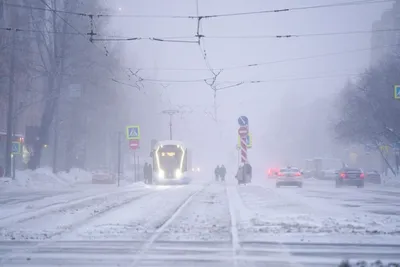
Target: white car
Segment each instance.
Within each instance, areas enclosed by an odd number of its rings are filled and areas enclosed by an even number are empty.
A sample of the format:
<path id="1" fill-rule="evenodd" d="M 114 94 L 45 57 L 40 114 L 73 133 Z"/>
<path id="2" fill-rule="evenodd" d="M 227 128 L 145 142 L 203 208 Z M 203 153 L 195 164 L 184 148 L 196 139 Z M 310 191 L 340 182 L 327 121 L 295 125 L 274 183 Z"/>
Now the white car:
<path id="1" fill-rule="evenodd" d="M 292 167 L 288 167 L 286 168 L 281 168 L 278 173 L 278 175 L 276 181 L 276 187 L 285 186 L 293 186 L 302 187 L 303 185 L 303 175 L 300 169 Z"/>

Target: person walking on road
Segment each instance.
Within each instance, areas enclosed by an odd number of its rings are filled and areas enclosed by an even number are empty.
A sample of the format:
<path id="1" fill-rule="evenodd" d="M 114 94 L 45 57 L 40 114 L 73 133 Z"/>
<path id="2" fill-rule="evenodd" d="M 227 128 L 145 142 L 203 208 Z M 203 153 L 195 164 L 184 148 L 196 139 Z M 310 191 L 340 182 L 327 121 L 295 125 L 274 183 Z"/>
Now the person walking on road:
<path id="1" fill-rule="evenodd" d="M 226 169 L 224 165 L 222 163 L 222 166 L 220 168 L 220 172 L 221 180 L 224 181 L 225 181 Z"/>
<path id="2" fill-rule="evenodd" d="M 244 177 L 244 173 L 243 164 L 240 164 L 239 166 L 236 174 L 235 176 L 236 180 L 237 178 L 238 184 L 239 185 L 245 182 Z"/>
<path id="3" fill-rule="evenodd" d="M 148 184 L 152 184 L 153 171 L 152 166 L 151 164 L 148 164 L 148 175 L 147 173 L 148 179 Z"/>
<path id="4" fill-rule="evenodd" d="M 251 165 L 247 162 L 246 162 L 243 167 L 244 168 L 243 172 L 244 170 L 244 176 L 246 183 L 251 183 L 252 177 L 252 169 Z"/>
<path id="5" fill-rule="evenodd" d="M 146 185 L 148 182 L 148 164 L 146 161 L 143 168 L 144 182 Z"/>
<path id="6" fill-rule="evenodd" d="M 215 180 L 218 181 L 219 181 L 220 169 L 219 165 L 216 166 L 218 167 L 216 167 L 214 172 L 215 174 Z"/>

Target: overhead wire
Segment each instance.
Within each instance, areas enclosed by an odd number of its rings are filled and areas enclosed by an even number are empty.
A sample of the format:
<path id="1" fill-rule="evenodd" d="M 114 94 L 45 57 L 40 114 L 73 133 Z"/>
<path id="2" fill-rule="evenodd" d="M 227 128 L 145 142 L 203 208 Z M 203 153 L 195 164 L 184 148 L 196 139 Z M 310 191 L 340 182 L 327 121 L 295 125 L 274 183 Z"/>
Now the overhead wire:
<path id="1" fill-rule="evenodd" d="M 331 4 L 317 5 L 289 8 L 275 9 L 256 11 L 243 12 L 233 13 L 226 13 L 207 15 L 201 17 L 205 18 L 212 18 L 231 17 L 236 16 L 255 15 L 273 13 L 296 11 L 316 9 L 329 8 L 335 7 L 352 6 L 356 5 L 375 4 L 380 3 L 395 2 L 395 0 L 363 0 L 359 1 L 354 1 Z"/>
<path id="2" fill-rule="evenodd" d="M 204 38 L 263 38 L 267 37 L 280 38 L 283 36 L 291 36 L 295 37 L 304 36 L 312 36 L 331 35 L 373 32 L 371 31 L 358 31 L 337 33 L 324 33 L 297 35 L 286 35 L 264 36 L 228 36 L 224 37 L 212 36 L 207 37 L 202 34 L 202 27 L 201 20 L 211 16 L 200 16 L 199 11 L 198 0 L 196 0 L 196 16 L 185 16 L 188 18 L 196 18 L 198 21 L 198 26 L 197 35 L 198 41 L 187 41 L 198 44 L 204 60 L 208 69 L 214 76 L 213 80 L 209 78 L 194 80 L 188 80 L 188 81 L 145 79 L 138 76 L 138 72 L 134 73 L 128 68 L 123 67 L 124 69 L 128 69 L 132 73 L 128 77 L 134 76 L 141 82 L 160 82 L 164 83 L 169 82 L 205 82 L 209 85 L 214 85 L 219 74 L 225 68 L 217 69 L 212 68 L 208 61 L 207 52 L 204 46 Z M 321 57 L 324 56 L 336 55 L 340 53 L 345 53 L 366 50 L 370 50 L 368 49 L 355 50 L 333 53 L 328 53 L 319 55 L 266 62 L 256 63 L 239 66 L 230 67 L 226 67 L 226 69 L 234 69 L 252 67 L 270 64 Z M 368 4 L 388 2 L 392 2 L 392 0 L 366 0 L 362 1 L 355 1 L 324 5 L 309 6 L 305 7 L 293 8 L 288 9 L 287 11 L 334 7 L 342 6 Z M 28 8 L 51 11 L 53 12 L 76 32 L 76 34 L 82 36 L 89 41 L 88 34 L 83 33 L 78 30 L 66 20 L 57 13 L 62 13 L 89 17 L 94 15 L 86 13 L 72 12 L 52 9 L 44 0 L 41 0 L 49 9 L 36 7 L 26 6 Z M 250 15 L 258 13 L 280 12 L 283 10 L 270 10 L 268 11 L 264 10 L 265 11 L 237 13 L 213 15 L 214 16 L 226 16 L 230 15 L 234 16 L 241 15 Z M 245 83 L 259 83 L 263 81 L 240 81 L 232 85 L 226 86 L 226 88 L 219 88 L 218 90 L 226 89 L 241 85 Z M 164 42 L 168 38 L 172 39 L 167 41 L 176 41 L 180 42 L 183 40 L 172 40 L 176 37 L 157 38 L 155 37 L 146 37 L 150 40 Z M 147 39 L 142 37 L 134 37 L 124 38 L 119 37 L 120 40 L 124 40 L 129 39 L 136 40 Z M 106 36 L 104 36 L 98 40 L 111 41 L 116 37 Z M 396 29 L 388 29 L 386 30 L 375 30 L 378 31 L 400 31 Z M 110 14 L 98 14 L 97 16 L 113 16 Z M 103 50 L 97 46 L 92 42 L 97 39 L 92 39 L 91 43 L 100 50 Z M 20 7 L 26 7 L 12 3 L 11 6 Z M 0 28 L 4 30 L 13 30 L 10 28 Z M 23 29 L 14 29 L 17 31 L 23 31 Z M 125 83 L 119 82 L 122 84 L 129 85 Z M 107 56 L 108 52 L 105 46 Z M 75 34 L 73 33 L 65 33 L 68 34 Z M 52 32 L 56 34 L 59 32 Z M 141 70 L 141 68 L 137 68 L 136 69 Z M 115 83 L 117 80 L 113 79 Z M 208 82 L 212 80 L 212 83 Z"/>
<path id="3" fill-rule="evenodd" d="M 333 32 L 320 33 L 298 34 L 290 34 L 268 35 L 263 35 L 241 36 L 205 36 L 202 38 L 213 39 L 275 39 L 292 38 L 309 37 L 332 36 L 341 35 L 364 34 L 374 33 L 381 32 L 399 32 L 400 30 L 400 29 L 377 29 L 373 30 L 357 30 L 353 31 Z"/>
<path id="4" fill-rule="evenodd" d="M 158 18 L 181 19 L 188 19 L 211 18 L 229 17 L 236 16 L 254 15 L 263 14 L 296 11 L 317 9 L 338 7 L 362 5 L 377 4 L 392 2 L 395 2 L 395 0 L 359 0 L 357 1 L 350 1 L 338 3 L 331 4 L 315 5 L 299 7 L 294 7 L 275 9 L 243 12 L 231 13 L 210 14 L 206 15 L 199 15 L 198 13 L 195 15 L 151 15 L 129 14 L 109 14 L 103 13 L 95 14 L 79 12 L 74 12 L 62 10 L 55 10 L 48 6 L 48 8 L 43 8 L 39 7 L 8 3 L 4 3 L 4 5 L 12 7 L 25 8 L 31 8 L 36 10 L 49 11 L 54 11 L 59 13 L 63 13 L 72 15 L 83 16 L 103 17 L 138 18 Z"/>
<path id="5" fill-rule="evenodd" d="M 228 83 L 232 83 L 232 85 L 228 85 L 222 88 L 215 88 L 218 90 L 226 89 L 245 84 L 257 84 L 264 83 L 283 82 L 292 81 L 311 80 L 331 78 L 343 77 L 359 76 L 363 74 L 357 73 L 344 73 L 346 74 L 341 74 L 323 75 L 303 77 L 285 78 L 280 78 L 265 80 L 249 80 L 237 81 L 231 80 L 219 81 L 220 84 Z M 183 82 L 192 83 L 201 83 L 210 78 L 206 78 L 202 79 L 198 79 L 182 81 L 180 80 L 166 80 L 148 79 L 144 79 L 143 82 L 162 83 L 179 83 Z"/>
<path id="6" fill-rule="evenodd" d="M 48 7 L 49 11 L 51 11 L 65 23 L 70 27 L 77 33 L 81 36 L 85 38 L 91 44 L 102 52 L 103 55 L 105 53 L 105 56 L 109 56 L 109 54 L 108 50 L 104 45 L 104 51 L 93 42 L 90 41 L 90 39 L 87 39 L 87 36 L 81 32 L 64 18 L 60 15 L 58 14 L 56 10 L 54 10 L 47 4 L 45 0 L 40 0 L 44 5 Z M 130 75 L 126 73 L 127 76 L 130 81 L 130 76 L 134 76 L 140 80 L 140 77 L 137 76 L 137 73 L 132 72 L 129 68 L 122 67 L 119 62 L 116 63 L 126 71 L 130 71 Z M 137 88 L 139 92 L 140 91 L 140 87 L 132 86 L 131 84 L 131 87 Z M 111 78 L 112 81 L 117 82 L 117 80 L 115 78 Z M 110 73 L 114 75 L 112 71 L 109 68 Z M 146 92 L 142 92 L 146 95 L 147 95 Z M 115 58 L 111 57 L 109 57 L 113 59 Z M 128 84 L 123 84 L 126 85 Z"/>
<path id="7" fill-rule="evenodd" d="M 400 32 L 400 28 L 398 29 L 387 29 L 365 30 L 352 31 L 336 32 L 316 33 L 304 34 L 290 34 L 270 35 L 236 36 L 207 36 L 199 33 L 194 36 L 167 36 L 163 37 L 141 36 L 130 37 L 116 36 L 100 35 L 96 33 L 95 35 L 103 38 L 94 38 L 90 41 L 135 41 L 146 40 L 164 42 L 179 42 L 199 44 L 205 60 L 207 56 L 204 46 L 204 39 L 263 39 L 267 38 L 274 39 L 284 38 L 307 37 L 330 36 L 341 35 L 362 34 L 384 32 Z M 27 29 L 7 27 L 0 27 L 0 30 L 12 31 L 21 32 L 41 32 L 51 34 L 57 34 L 80 35 L 90 36 L 92 33 L 71 32 L 51 31 L 46 31 L 31 29 Z M 194 40 L 181 40 L 184 39 L 188 39 L 191 38 Z M 200 24 L 200 29 L 202 28 Z M 209 63 L 206 64 L 209 66 Z M 200 41 L 198 40 L 200 37 Z"/>

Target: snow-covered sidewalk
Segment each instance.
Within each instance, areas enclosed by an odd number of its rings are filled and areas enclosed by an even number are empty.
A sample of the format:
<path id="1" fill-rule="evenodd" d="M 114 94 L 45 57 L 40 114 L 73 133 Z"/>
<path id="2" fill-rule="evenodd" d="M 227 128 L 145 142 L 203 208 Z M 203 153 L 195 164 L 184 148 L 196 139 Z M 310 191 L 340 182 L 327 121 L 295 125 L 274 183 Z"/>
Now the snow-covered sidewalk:
<path id="1" fill-rule="evenodd" d="M 343 206 L 336 199 L 328 199 L 305 196 L 307 188 L 282 188 L 278 189 L 274 188 L 272 184 L 260 184 L 258 185 L 250 185 L 237 188 L 240 199 L 247 210 L 248 218 L 241 221 L 239 225 L 239 232 L 242 239 L 247 240 L 280 240 L 303 241 L 305 242 L 318 239 L 320 241 L 322 236 L 325 240 L 337 240 L 355 242 L 362 242 L 373 239 L 399 240 L 400 236 L 400 216 L 382 215 L 375 214 L 362 210 L 358 210 Z"/>

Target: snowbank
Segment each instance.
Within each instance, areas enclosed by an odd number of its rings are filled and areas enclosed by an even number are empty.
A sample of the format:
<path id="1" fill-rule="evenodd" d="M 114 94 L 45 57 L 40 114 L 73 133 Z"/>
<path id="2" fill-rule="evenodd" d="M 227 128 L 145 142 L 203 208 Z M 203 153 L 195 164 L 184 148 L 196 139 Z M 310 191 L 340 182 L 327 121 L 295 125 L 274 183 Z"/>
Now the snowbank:
<path id="1" fill-rule="evenodd" d="M 391 175 L 386 176 L 382 175 L 382 183 L 387 186 L 400 187 L 400 175 L 395 176 Z"/>
<path id="2" fill-rule="evenodd" d="M 79 184 L 85 183 L 86 184 L 91 183 L 91 179 L 92 177 L 91 173 L 86 171 L 77 169 L 73 169 L 68 173 L 62 172 L 57 174 L 53 174 L 50 168 L 40 168 L 34 171 L 30 170 L 16 171 L 16 179 L 6 178 L 0 178 L 0 190 L 13 189 L 22 189 L 26 188 L 33 189 L 41 189 L 39 190 L 48 189 L 65 189 L 69 187 L 73 187 L 74 185 Z"/>

